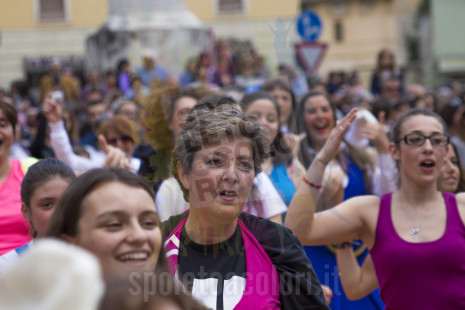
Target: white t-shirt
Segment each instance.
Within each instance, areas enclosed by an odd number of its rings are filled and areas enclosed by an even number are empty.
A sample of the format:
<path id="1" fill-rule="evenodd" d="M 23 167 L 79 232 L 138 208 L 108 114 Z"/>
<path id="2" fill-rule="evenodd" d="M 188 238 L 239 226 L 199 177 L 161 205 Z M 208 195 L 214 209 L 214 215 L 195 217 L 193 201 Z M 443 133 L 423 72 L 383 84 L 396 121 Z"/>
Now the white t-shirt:
<path id="1" fill-rule="evenodd" d="M 11 265 L 16 261 L 19 260 L 20 256 L 23 251 L 25 251 L 33 245 L 34 239 L 32 240 L 26 244 L 18 248 L 12 250 L 0 256 L 0 274 L 1 274 Z"/>

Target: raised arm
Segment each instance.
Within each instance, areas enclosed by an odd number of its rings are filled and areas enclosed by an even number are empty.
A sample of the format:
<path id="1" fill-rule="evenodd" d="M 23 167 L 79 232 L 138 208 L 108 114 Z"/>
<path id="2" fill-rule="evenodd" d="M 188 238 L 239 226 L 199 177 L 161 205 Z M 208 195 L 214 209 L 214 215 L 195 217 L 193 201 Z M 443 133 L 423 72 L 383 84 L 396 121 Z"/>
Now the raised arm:
<path id="1" fill-rule="evenodd" d="M 368 205 L 379 206 L 379 199 L 376 197 L 366 196 L 358 197 L 348 200 L 329 210 L 320 212 L 315 216 L 315 206 L 314 201 L 318 200 L 319 188 L 322 183 L 324 171 L 327 164 L 336 156 L 345 133 L 356 115 L 356 109 L 352 109 L 332 130 L 323 148 L 318 154 L 307 171 L 307 179 L 299 185 L 293 199 L 290 203 L 285 222 L 285 226 L 291 229 L 304 245 L 321 245 L 361 238 L 366 231 L 367 224 L 363 215 L 363 209 Z"/>
<path id="2" fill-rule="evenodd" d="M 336 250 L 336 256 L 340 278 L 345 293 L 349 300 L 357 300 L 366 296 L 379 286 L 373 263 L 370 255 L 367 256 L 363 263 L 362 267 L 359 266 L 352 248 L 352 246 L 346 246 Z"/>

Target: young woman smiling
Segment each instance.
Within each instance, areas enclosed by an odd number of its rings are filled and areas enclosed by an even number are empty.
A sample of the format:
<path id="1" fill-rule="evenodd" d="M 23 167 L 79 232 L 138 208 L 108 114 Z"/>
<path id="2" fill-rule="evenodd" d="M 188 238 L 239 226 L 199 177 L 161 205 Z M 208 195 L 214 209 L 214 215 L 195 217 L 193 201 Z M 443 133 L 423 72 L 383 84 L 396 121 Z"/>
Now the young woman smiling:
<path id="1" fill-rule="evenodd" d="M 64 193 L 50 221 L 47 236 L 59 238 L 88 250 L 98 258 L 105 279 L 116 277 L 127 277 L 132 272 L 154 272 L 157 266 L 163 269 L 165 261 L 160 227 L 152 189 L 142 178 L 122 168 L 102 168 L 92 170 L 80 176 Z"/>

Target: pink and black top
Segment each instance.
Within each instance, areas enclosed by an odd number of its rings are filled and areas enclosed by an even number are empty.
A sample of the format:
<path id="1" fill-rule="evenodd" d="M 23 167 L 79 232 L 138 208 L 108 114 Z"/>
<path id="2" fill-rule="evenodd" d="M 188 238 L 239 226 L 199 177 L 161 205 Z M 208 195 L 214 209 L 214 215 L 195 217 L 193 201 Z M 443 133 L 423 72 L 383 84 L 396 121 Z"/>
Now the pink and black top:
<path id="1" fill-rule="evenodd" d="M 171 217 L 166 224 L 166 236 L 165 249 L 171 272 L 180 278 L 193 295 L 206 304 L 209 308 L 218 309 L 329 309 L 325 303 L 319 282 L 306 255 L 297 239 L 285 228 L 269 221 L 243 212 L 238 220 L 238 225 L 234 235 L 219 244 L 209 245 L 200 245 L 190 239 L 184 227 L 189 214 Z"/>

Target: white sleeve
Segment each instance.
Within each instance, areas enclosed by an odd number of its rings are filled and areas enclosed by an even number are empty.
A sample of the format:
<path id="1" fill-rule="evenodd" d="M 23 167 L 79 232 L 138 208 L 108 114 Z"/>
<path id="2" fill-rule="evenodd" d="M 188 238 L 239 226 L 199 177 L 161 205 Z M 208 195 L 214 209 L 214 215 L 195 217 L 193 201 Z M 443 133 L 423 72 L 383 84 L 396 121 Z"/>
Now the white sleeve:
<path id="1" fill-rule="evenodd" d="M 375 169 L 372 181 L 373 194 L 380 196 L 390 192 L 394 192 L 397 188 L 397 179 L 396 181 L 397 168 L 395 162 L 392 158 L 390 154 L 378 154 L 378 165 Z"/>
<path id="2" fill-rule="evenodd" d="M 19 259 L 19 256 L 15 250 L 12 250 L 0 256 L 0 275 L 7 269 L 15 262 Z"/>
<path id="3" fill-rule="evenodd" d="M 184 200 L 183 193 L 180 187 L 175 178 L 172 177 L 162 182 L 158 191 L 156 195 L 155 200 L 159 216 L 159 220 L 162 222 L 167 220 L 171 216 L 180 214 L 189 209 L 189 203 Z"/>
<path id="4" fill-rule="evenodd" d="M 62 161 L 76 171 L 84 172 L 91 169 L 95 168 L 99 168 L 103 166 L 103 162 L 100 160 L 93 160 L 81 157 L 77 155 L 73 152 L 69 137 L 66 131 L 63 120 L 55 123 L 49 123 L 50 131 L 50 136 L 51 144 L 57 158 Z"/>
<path id="5" fill-rule="evenodd" d="M 259 199 L 261 203 L 261 208 L 259 209 L 253 208 L 254 202 L 248 200 L 244 207 L 244 211 L 264 218 L 270 218 L 277 215 L 281 214 L 287 211 L 287 207 L 280 195 L 269 178 L 265 173 L 261 172 L 255 177 L 254 182 L 257 188 L 258 194 Z"/>

